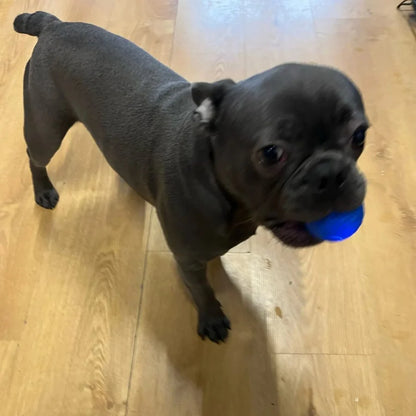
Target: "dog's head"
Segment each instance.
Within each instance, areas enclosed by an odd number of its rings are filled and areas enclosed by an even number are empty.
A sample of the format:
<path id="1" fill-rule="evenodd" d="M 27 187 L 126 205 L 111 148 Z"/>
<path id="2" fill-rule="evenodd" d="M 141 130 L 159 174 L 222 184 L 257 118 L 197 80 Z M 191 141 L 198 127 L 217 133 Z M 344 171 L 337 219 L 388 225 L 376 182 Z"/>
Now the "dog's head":
<path id="1" fill-rule="evenodd" d="M 226 79 L 212 84 L 204 83 L 193 84 L 192 93 L 200 120 L 210 132 L 212 143 L 216 176 L 227 192 L 248 209 L 256 224 L 266 226 L 283 242 L 292 246 L 307 246 L 321 242 L 306 231 L 304 224 L 321 218 L 333 211 L 342 212 L 352 210 L 362 204 L 366 189 L 365 179 L 356 166 L 356 162 L 363 150 L 368 123 L 359 91 L 345 75 L 333 69 L 317 66 L 297 64 L 285 64 L 238 83 Z"/>

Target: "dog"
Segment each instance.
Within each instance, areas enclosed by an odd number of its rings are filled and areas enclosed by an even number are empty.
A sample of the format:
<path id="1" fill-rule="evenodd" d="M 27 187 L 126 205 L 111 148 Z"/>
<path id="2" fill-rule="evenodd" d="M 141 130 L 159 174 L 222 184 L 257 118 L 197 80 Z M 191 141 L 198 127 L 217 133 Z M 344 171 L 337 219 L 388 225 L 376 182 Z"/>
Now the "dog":
<path id="1" fill-rule="evenodd" d="M 259 226 L 267 227 L 283 243 L 293 247 L 311 246 L 322 242 L 307 231 L 305 223 L 319 219 L 334 211 L 343 212 L 355 209 L 363 203 L 367 182 L 355 163 L 363 151 L 368 124 L 360 91 L 346 75 L 330 67 L 293 63 L 283 64 L 239 82 L 227 79 L 211 83 L 199 82 L 191 84 L 130 41 L 90 24 L 63 22 L 53 15 L 40 11 L 33 14 L 19 14 L 14 21 L 15 31 L 39 37 L 24 73 L 24 135 L 27 147 L 36 203 L 50 210 L 58 203 L 59 195 L 48 177 L 46 166 L 58 149 L 69 128 L 78 121 L 86 126 L 111 167 L 148 202 L 154 205 L 168 244 L 177 262 L 181 276 L 191 294 L 198 311 L 197 333 L 217 343 L 226 339 L 231 325 L 205 276 L 207 262 L 253 235 Z"/>

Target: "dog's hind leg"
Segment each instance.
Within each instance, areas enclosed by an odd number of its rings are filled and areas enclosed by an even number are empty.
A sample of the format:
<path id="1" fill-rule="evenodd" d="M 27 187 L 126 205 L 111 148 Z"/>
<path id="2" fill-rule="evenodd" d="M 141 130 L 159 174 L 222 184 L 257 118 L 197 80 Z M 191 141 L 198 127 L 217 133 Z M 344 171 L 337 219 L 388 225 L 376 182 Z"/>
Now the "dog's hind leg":
<path id="1" fill-rule="evenodd" d="M 76 120 L 72 115 L 64 100 L 58 96 L 56 89 L 51 85 L 41 88 L 36 88 L 36 86 L 29 85 L 29 76 L 30 60 L 26 66 L 24 80 L 24 132 L 32 177 L 35 200 L 37 204 L 47 209 L 53 209 L 59 201 L 59 195 L 50 180 L 46 168 L 47 165 L 55 153 L 59 148 L 63 139 L 69 128 L 73 125 Z"/>

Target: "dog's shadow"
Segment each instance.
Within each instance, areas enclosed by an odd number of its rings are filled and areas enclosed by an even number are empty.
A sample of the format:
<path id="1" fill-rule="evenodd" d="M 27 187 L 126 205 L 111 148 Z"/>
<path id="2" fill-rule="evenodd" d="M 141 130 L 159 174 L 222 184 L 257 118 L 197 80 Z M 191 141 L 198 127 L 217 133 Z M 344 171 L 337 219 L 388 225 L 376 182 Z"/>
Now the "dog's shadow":
<path id="1" fill-rule="evenodd" d="M 250 301 L 251 290 L 250 275 L 244 283 L 242 265 L 239 260 L 248 257 L 237 254 L 231 254 L 226 257 L 226 263 L 231 265 L 231 276 L 225 271 L 221 260 L 213 261 L 209 266 L 209 276 L 218 297 L 232 323 L 232 330 L 226 343 L 217 345 L 207 340 L 201 341 L 196 333 L 196 325 L 197 315 L 191 303 L 190 298 L 179 279 L 173 257 L 168 253 L 153 253 L 148 264 L 149 269 L 145 283 L 141 319 L 139 327 L 138 350 L 141 357 L 159 353 L 161 357 L 168 357 L 155 367 L 151 359 L 139 366 L 144 373 L 140 377 L 143 383 L 155 376 L 158 381 L 153 387 L 145 387 L 145 391 L 157 388 L 166 383 L 162 390 L 171 389 L 175 392 L 174 406 L 166 413 L 160 407 L 159 414 L 179 415 L 192 414 L 204 416 L 213 415 L 249 415 L 274 416 L 278 415 L 277 391 L 277 372 L 267 339 L 265 323 Z M 150 339 L 152 346 L 145 345 Z M 160 271 L 168 272 L 161 275 Z"/>

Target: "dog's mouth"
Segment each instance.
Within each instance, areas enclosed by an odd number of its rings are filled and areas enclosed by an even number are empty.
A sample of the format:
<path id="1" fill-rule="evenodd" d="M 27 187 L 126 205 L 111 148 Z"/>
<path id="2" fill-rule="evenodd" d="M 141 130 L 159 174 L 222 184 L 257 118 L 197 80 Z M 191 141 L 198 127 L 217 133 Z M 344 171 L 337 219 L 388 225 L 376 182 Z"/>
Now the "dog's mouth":
<path id="1" fill-rule="evenodd" d="M 320 243 L 323 241 L 310 234 L 306 228 L 305 223 L 297 221 L 285 221 L 268 225 L 267 228 L 271 230 L 275 236 L 285 244 L 292 247 L 305 247 L 315 245 Z"/>

